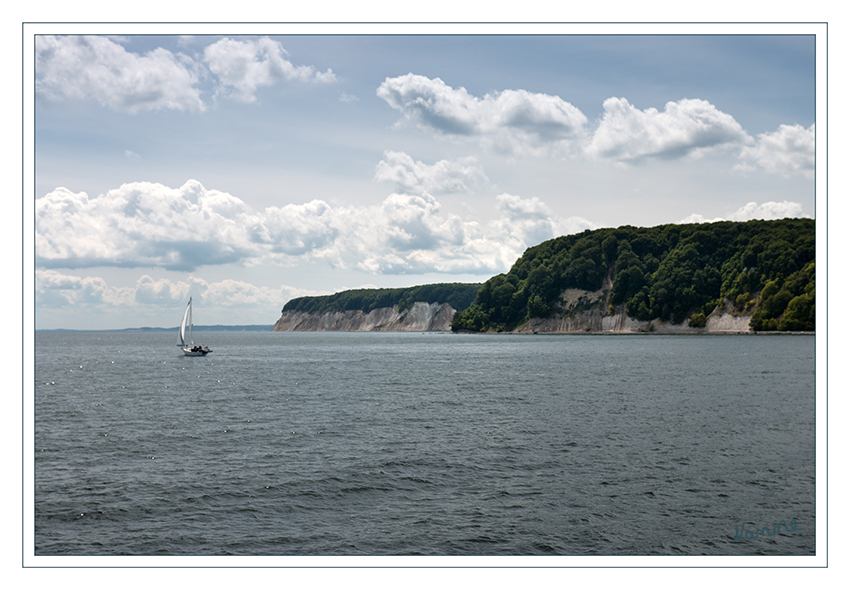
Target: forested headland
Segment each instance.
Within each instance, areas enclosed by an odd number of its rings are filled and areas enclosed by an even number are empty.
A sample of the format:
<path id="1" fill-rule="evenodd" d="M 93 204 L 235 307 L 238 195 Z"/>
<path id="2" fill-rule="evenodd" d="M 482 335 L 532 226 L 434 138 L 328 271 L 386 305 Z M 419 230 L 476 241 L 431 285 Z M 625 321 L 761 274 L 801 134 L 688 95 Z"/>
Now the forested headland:
<path id="1" fill-rule="evenodd" d="M 302 312 L 318 314 L 330 312 L 360 311 L 368 313 L 376 309 L 392 307 L 398 305 L 400 311 L 404 311 L 417 302 L 448 304 L 456 311 L 465 310 L 475 299 L 482 284 L 448 283 L 440 283 L 404 288 L 367 289 L 349 290 L 326 296 L 312 296 L 293 299 L 284 305 L 282 312 Z"/>
<path id="2" fill-rule="evenodd" d="M 811 219 L 786 219 L 773 221 L 723 222 L 659 226 L 646 228 L 628 226 L 602 229 L 559 237 L 529 248 L 507 273 L 497 275 L 482 285 L 473 304 L 456 314 L 451 325 L 454 331 L 511 331 L 535 318 L 562 316 L 601 306 L 608 315 L 624 312 L 630 317 L 642 321 L 658 320 L 698 327 L 704 326 L 709 316 L 722 310 L 751 317 L 750 326 L 755 331 L 809 331 L 815 328 L 815 222 Z M 588 295 L 567 305 L 563 295 L 571 289 Z"/>

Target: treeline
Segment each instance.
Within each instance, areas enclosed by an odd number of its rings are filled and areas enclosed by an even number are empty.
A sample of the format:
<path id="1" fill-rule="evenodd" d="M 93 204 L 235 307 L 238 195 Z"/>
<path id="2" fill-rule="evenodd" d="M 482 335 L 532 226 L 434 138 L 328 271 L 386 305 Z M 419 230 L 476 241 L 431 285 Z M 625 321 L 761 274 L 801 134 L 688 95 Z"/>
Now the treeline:
<path id="1" fill-rule="evenodd" d="M 628 226 L 590 231 L 557 238 L 528 249 L 507 273 L 494 276 L 482 286 L 473 305 L 454 316 L 453 330 L 511 330 L 532 318 L 544 318 L 564 311 L 559 302 L 562 291 L 572 288 L 594 292 L 607 287 L 608 314 L 623 308 L 630 317 L 643 321 L 657 319 L 701 327 L 715 308 L 730 304 L 740 312 L 752 313 L 751 327 L 756 330 L 813 330 L 815 314 L 815 222 L 810 219 L 784 219 L 773 221 L 726 222 L 660 226 L 646 229 Z"/>
<path id="2" fill-rule="evenodd" d="M 326 296 L 303 297 L 290 300 L 283 307 L 283 312 L 293 311 L 313 313 L 338 312 L 357 310 L 367 313 L 375 309 L 398 305 L 400 311 L 408 309 L 416 302 L 439 303 L 449 303 L 457 312 L 466 309 L 475 299 L 481 284 L 442 283 L 404 288 L 366 289 L 349 290 Z"/>

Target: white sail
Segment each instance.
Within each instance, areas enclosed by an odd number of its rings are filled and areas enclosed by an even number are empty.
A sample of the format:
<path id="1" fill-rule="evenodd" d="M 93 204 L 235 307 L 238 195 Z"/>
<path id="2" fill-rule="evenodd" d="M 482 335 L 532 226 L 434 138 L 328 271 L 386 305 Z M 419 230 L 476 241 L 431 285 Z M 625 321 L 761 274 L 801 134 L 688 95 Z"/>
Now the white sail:
<path id="1" fill-rule="evenodd" d="M 190 347 L 194 344 L 192 337 L 192 299 L 190 298 L 183 316 L 179 331 L 179 345 L 183 347 Z"/>

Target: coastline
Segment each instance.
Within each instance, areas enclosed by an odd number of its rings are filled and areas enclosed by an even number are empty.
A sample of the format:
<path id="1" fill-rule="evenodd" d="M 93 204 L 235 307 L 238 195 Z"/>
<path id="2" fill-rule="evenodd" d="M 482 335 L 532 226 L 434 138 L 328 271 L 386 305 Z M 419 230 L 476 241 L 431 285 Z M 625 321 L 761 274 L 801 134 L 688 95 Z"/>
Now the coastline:
<path id="1" fill-rule="evenodd" d="M 558 335 L 617 336 L 727 336 L 731 335 L 738 336 L 816 336 L 816 331 L 797 331 L 793 332 L 787 331 L 764 331 L 754 332 L 719 331 L 687 332 L 680 331 L 624 332 L 601 331 L 545 332 L 513 331 L 496 331 L 492 330 L 481 332 L 466 330 L 453 331 L 452 334 L 493 335 L 523 335 L 554 336 Z"/>

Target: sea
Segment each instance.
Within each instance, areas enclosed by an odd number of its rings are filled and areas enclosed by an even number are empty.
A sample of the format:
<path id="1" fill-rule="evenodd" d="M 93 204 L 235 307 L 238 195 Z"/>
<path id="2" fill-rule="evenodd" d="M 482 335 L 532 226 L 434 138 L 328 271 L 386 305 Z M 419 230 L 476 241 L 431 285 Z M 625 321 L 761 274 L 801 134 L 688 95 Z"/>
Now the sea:
<path id="1" fill-rule="evenodd" d="M 37 332 L 34 340 L 34 556 L 780 556 L 815 556 L 815 337 L 807 335 L 479 335 L 440 333 L 196 332 L 196 342 L 215 350 L 207 357 L 184 357 L 175 343 L 176 333 L 153 332 Z"/>

